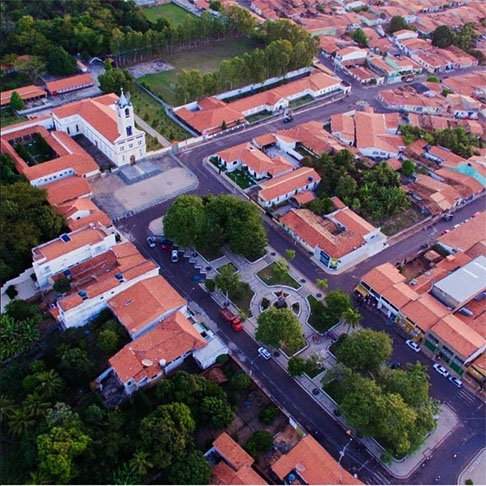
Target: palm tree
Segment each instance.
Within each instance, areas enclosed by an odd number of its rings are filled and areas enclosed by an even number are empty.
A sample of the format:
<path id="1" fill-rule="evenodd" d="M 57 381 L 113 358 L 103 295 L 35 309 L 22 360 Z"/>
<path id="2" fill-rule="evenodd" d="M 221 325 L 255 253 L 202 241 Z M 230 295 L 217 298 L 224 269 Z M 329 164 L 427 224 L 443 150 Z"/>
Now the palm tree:
<path id="1" fill-rule="evenodd" d="M 14 404 L 13 400 L 8 397 L 7 395 L 3 394 L 1 395 L 0 396 L 0 423 L 4 422 L 7 418 L 7 420 L 12 416 L 14 409 Z"/>
<path id="2" fill-rule="evenodd" d="M 60 392 L 63 387 L 63 382 L 60 376 L 55 370 L 52 369 L 47 371 L 42 371 L 36 374 L 38 380 L 38 384 L 35 388 L 34 392 L 40 395 L 45 398 L 53 398 Z"/>
<path id="3" fill-rule="evenodd" d="M 357 312 L 354 308 L 350 308 L 343 312 L 342 317 L 344 321 L 348 324 L 348 334 L 350 330 L 351 329 L 356 329 L 358 326 L 361 319 L 361 316 L 359 312 Z"/>
<path id="4" fill-rule="evenodd" d="M 26 484 L 39 485 L 45 485 L 54 484 L 54 483 L 53 479 L 49 478 L 45 472 L 37 471 L 30 473 L 30 481 Z"/>
<path id="5" fill-rule="evenodd" d="M 23 407 L 14 410 L 9 420 L 8 425 L 10 434 L 15 437 L 22 437 L 29 433 L 36 423 L 34 419 L 30 413 Z"/>
<path id="6" fill-rule="evenodd" d="M 140 477 L 143 477 L 147 475 L 149 468 L 150 470 L 153 466 L 152 462 L 148 459 L 150 458 L 150 454 L 144 451 L 140 451 L 135 453 L 133 457 L 130 461 L 130 467 L 135 470 Z"/>
<path id="7" fill-rule="evenodd" d="M 328 281 L 325 277 L 324 279 L 317 279 L 316 282 L 317 287 L 321 290 L 325 292 L 328 288 Z"/>
<path id="8" fill-rule="evenodd" d="M 44 416 L 51 405 L 51 403 L 45 400 L 45 397 L 36 393 L 32 393 L 34 394 L 29 394 L 26 398 L 23 403 L 24 408 L 34 417 L 40 417 Z"/>

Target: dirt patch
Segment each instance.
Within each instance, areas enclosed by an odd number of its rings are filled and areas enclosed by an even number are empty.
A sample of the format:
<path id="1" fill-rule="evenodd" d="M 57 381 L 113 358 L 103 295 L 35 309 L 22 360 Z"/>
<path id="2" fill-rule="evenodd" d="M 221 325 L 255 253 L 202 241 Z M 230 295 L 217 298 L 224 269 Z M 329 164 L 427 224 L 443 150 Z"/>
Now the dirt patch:
<path id="1" fill-rule="evenodd" d="M 147 62 L 138 64 L 134 66 L 129 69 L 130 73 L 136 78 L 140 78 L 150 74 L 155 74 L 160 72 L 167 71 L 175 69 L 172 65 L 162 60 L 157 60 L 155 61 Z"/>

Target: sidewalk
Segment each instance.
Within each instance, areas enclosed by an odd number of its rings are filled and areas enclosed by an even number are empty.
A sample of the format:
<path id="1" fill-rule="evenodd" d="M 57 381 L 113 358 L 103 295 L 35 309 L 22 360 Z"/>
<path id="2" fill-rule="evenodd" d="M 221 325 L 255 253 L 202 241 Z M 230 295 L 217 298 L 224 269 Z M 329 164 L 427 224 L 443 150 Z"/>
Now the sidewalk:
<path id="1" fill-rule="evenodd" d="M 486 485 L 486 448 L 482 448 L 466 466 L 463 470 L 459 475 L 457 482 L 458 485 L 465 485 L 467 480 L 472 480 L 474 485 Z"/>
<path id="2" fill-rule="evenodd" d="M 232 255 L 226 255 L 212 262 L 208 262 L 197 253 L 188 255 L 192 263 L 210 278 L 214 278 L 217 274 L 217 268 L 230 262 L 236 265 L 243 280 L 249 284 L 255 294 L 250 304 L 252 316 L 246 319 L 244 325 L 246 332 L 254 338 L 257 325 L 256 318 L 261 312 L 260 303 L 263 298 L 267 298 L 271 301 L 275 301 L 277 297 L 274 292 L 283 290 L 289 294 L 286 298 L 289 303 L 299 302 L 299 311 L 298 315 L 303 327 L 303 335 L 307 342 L 306 348 L 298 353 L 306 355 L 316 352 L 322 356 L 327 370 L 335 364 L 335 357 L 328 351 L 333 341 L 328 336 L 320 336 L 317 345 L 311 338 L 316 332 L 306 323 L 311 310 L 306 297 L 310 295 L 316 296 L 322 292 L 316 285 L 308 281 L 288 262 L 291 276 L 302 285 L 299 289 L 282 286 L 269 287 L 255 275 L 255 274 L 282 256 L 269 246 L 266 256 L 256 262 L 250 262 L 240 256 Z M 427 438 L 419 450 L 412 455 L 400 461 L 395 460 L 390 464 L 382 464 L 395 478 L 403 480 L 411 475 L 428 457 L 432 457 L 445 439 L 451 434 L 458 424 L 457 416 L 449 406 L 443 405 L 439 414 L 437 427 Z M 342 417 L 335 416 L 334 411 L 339 407 L 332 398 L 322 391 L 320 381 L 323 374 L 319 374 L 313 380 L 306 375 L 294 378 L 303 390 L 312 398 L 335 420 L 345 429 L 349 428 L 345 423 Z M 372 438 L 362 438 L 352 437 L 358 442 L 365 446 L 370 454 L 380 461 L 384 449 Z M 272 357 L 286 372 L 289 358 L 281 351 L 277 357 Z M 219 305 L 223 306 L 227 299 L 220 291 L 214 291 L 210 295 Z M 251 374 L 251 364 L 245 356 L 238 356 L 238 360 L 247 372 Z M 217 331 L 218 325 L 209 319 L 201 309 L 206 321 L 213 330 Z M 191 306 L 200 309 L 196 303 L 191 303 Z M 341 322 L 336 328 L 344 326 Z M 316 425 L 310 424 L 311 428 Z"/>

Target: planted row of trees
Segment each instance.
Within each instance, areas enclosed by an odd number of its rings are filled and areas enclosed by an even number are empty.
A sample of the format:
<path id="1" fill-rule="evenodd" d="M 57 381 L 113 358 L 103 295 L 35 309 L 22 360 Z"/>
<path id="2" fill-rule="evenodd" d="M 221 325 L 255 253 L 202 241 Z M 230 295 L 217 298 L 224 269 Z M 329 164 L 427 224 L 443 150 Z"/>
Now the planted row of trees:
<path id="1" fill-rule="evenodd" d="M 163 220 L 164 230 L 164 235 L 175 240 L 181 247 L 193 247 L 201 251 L 219 252 L 226 244 L 230 250 L 247 258 L 252 261 L 264 255 L 267 242 L 266 234 L 259 209 L 253 204 L 230 195 L 223 194 L 219 195 L 210 195 L 202 198 L 198 196 L 179 196 L 168 210 Z"/>
<path id="2" fill-rule="evenodd" d="M 181 104 L 207 96 L 253 83 L 260 83 L 269 78 L 283 76 L 288 72 L 309 66 L 316 52 L 316 46 L 313 38 L 309 37 L 295 44 L 287 40 L 282 39 L 271 42 L 264 50 L 256 49 L 249 53 L 222 61 L 218 71 L 204 74 L 197 70 L 183 70 L 177 79 L 175 90 L 177 102 Z"/>
<path id="3" fill-rule="evenodd" d="M 420 363 L 408 364 L 406 370 L 393 370 L 383 365 L 392 355 L 392 339 L 385 333 L 363 328 L 349 336 L 344 335 L 337 344 L 335 352 L 338 364 L 324 375 L 323 382 L 324 388 L 330 390 L 339 405 L 339 410 L 344 416 L 348 425 L 355 428 L 359 435 L 374 437 L 392 455 L 402 457 L 411 453 L 417 449 L 436 425 L 434 417 L 438 410 L 436 403 L 429 398 L 429 382 L 425 367 Z"/>
<path id="4" fill-rule="evenodd" d="M 358 166 L 352 153 L 347 150 L 343 150 L 334 155 L 324 153 L 317 158 L 304 160 L 304 164 L 315 168 L 322 178 L 317 190 L 318 198 L 308 204 L 308 208 L 318 215 L 334 210 L 330 197 L 337 196 L 347 205 L 361 214 L 366 218 L 370 218 L 376 221 L 382 218 L 395 215 L 409 205 L 405 192 L 401 189 L 399 175 L 385 162 L 376 165 L 370 169 Z"/>

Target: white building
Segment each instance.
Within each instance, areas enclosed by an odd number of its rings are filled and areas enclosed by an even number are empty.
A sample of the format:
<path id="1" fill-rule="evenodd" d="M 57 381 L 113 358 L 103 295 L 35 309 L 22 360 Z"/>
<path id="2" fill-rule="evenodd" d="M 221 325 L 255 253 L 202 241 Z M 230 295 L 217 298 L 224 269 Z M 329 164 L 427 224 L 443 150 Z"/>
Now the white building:
<path id="1" fill-rule="evenodd" d="M 145 133 L 135 127 L 133 105 L 122 92 L 120 99 L 114 94 L 109 94 L 96 98 L 83 100 L 68 104 L 55 109 L 52 112 L 54 124 L 56 130 L 65 132 L 72 136 L 82 134 L 113 162 L 115 166 L 119 167 L 130 164 L 134 164 L 146 156 L 146 148 Z"/>

